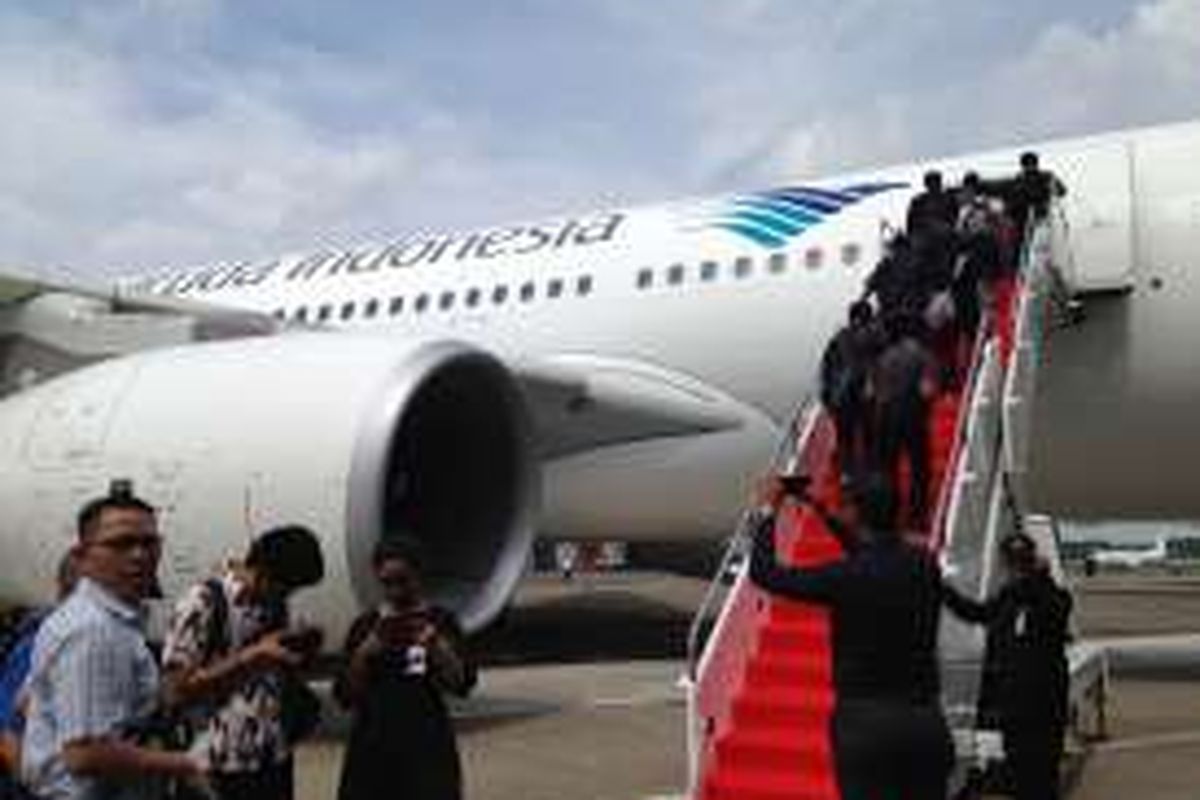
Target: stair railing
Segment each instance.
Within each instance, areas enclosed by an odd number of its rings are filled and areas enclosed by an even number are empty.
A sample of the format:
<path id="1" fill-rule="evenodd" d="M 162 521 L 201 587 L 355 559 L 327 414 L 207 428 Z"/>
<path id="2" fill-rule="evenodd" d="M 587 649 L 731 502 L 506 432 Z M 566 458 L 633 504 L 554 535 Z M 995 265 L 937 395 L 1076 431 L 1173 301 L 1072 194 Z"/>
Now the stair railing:
<path id="1" fill-rule="evenodd" d="M 948 543 L 948 529 L 955 500 L 955 489 L 959 482 L 958 474 L 964 471 L 963 454 L 963 443 L 968 440 L 969 426 L 981 377 L 985 372 L 987 350 L 991 337 L 993 321 L 989 313 L 980 320 L 972 347 L 968 372 L 962 391 L 962 399 L 956 416 L 954 436 L 950 460 L 946 466 L 931 521 L 928 545 L 933 551 L 943 547 Z"/>
<path id="2" fill-rule="evenodd" d="M 717 570 L 707 589 L 689 627 L 686 652 L 686 677 L 695 681 L 703 654 L 705 625 L 722 593 L 722 588 L 728 586 L 735 570 L 745 553 L 751 509 L 747 508 L 742 512 L 734 531 L 728 540 Z M 807 395 L 795 409 L 770 461 L 770 473 L 784 470 L 811 425 L 814 407 Z"/>
<path id="3" fill-rule="evenodd" d="M 1052 265 L 1057 256 L 1054 233 L 1054 215 L 1031 231 L 1029 238 L 1030 246 L 1021 272 L 1022 290 L 1019 296 L 1009 366 L 1005 379 L 1003 403 L 1004 414 L 1002 439 L 1005 470 L 1008 474 L 1014 495 L 1019 502 L 1025 500 L 1024 477 L 1028 467 L 1028 458 L 1036 377 L 1046 334 L 1045 328 L 1050 305 L 1054 297 Z"/>
<path id="4" fill-rule="evenodd" d="M 697 796 L 712 745 L 729 724 L 733 698 L 756 641 L 757 619 L 768 611 L 767 597 L 748 579 L 748 565 L 750 509 L 743 513 L 722 557 L 719 569 L 709 586 L 689 629 L 686 671 L 680 682 L 686 691 L 688 708 L 687 738 L 688 742 L 689 796 Z M 832 455 L 834 444 L 833 426 L 820 404 L 806 397 L 795 410 L 781 438 L 769 468 L 770 474 L 814 473 L 816 467 Z M 721 602 L 715 622 L 709 620 Z"/>
<path id="5" fill-rule="evenodd" d="M 981 322 L 973 350 L 972 366 L 964 387 L 957 418 L 952 456 L 943 478 L 929 543 L 938 556 L 945 571 L 953 575 L 955 584 L 971 593 L 977 591 L 983 572 L 981 552 L 985 547 L 991 486 L 998 468 L 999 456 L 1000 396 L 1003 369 L 994 329 L 994 317 L 989 314 Z M 944 614 L 941 622 L 939 654 L 942 676 L 942 699 L 952 730 L 968 733 L 973 726 L 979 685 L 979 661 L 982 648 L 982 636 L 978 630 Z"/>
<path id="6" fill-rule="evenodd" d="M 1048 223 L 1032 221 L 1025 233 L 1018 273 L 1017 309 L 1009 319 L 1013 326 L 1011 354 L 1006 358 L 1001 351 L 1005 337 L 992 318 L 977 343 L 979 358 L 973 381 L 965 392 L 959 416 L 955 461 L 943 486 L 945 503 L 941 530 L 934 532 L 942 537 L 941 561 L 957 587 L 969 595 L 982 598 L 994 588 L 997 574 L 996 559 L 1000 537 L 1020 522 L 1011 492 L 1006 452 L 1011 449 L 1014 375 L 1031 372 L 1030 360 L 1038 355 L 1029 347 L 1028 336 L 1041 333 L 1031 327 L 1031 316 L 1038 305 L 1038 289 L 1043 283 Z M 950 615 L 943 615 L 940 640 L 943 681 L 943 705 L 967 763 L 977 760 L 979 753 L 975 727 L 984 642 L 982 630 L 965 624 Z M 1027 427 L 1016 435 L 1028 437 Z"/>

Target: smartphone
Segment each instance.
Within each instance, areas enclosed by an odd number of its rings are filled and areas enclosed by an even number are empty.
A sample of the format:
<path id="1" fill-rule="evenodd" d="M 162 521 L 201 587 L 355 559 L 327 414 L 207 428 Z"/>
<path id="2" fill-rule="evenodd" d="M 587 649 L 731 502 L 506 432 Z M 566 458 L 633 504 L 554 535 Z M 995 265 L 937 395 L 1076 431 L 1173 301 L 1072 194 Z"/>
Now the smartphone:
<path id="1" fill-rule="evenodd" d="M 402 646 L 413 642 L 426 625 L 429 619 L 427 612 L 422 609 L 412 609 L 392 615 L 381 617 L 378 624 L 380 637 L 386 642 L 395 646 Z"/>
<path id="2" fill-rule="evenodd" d="M 797 498 L 802 498 L 806 495 L 811 483 L 811 476 L 802 473 L 801 474 L 783 475 L 779 475 L 779 482 L 785 494 Z"/>
<path id="3" fill-rule="evenodd" d="M 315 653 L 319 650 L 323 640 L 323 635 L 320 629 L 312 626 L 292 628 L 284 632 L 280 639 L 281 643 L 290 650 L 302 655 L 310 655 Z"/>

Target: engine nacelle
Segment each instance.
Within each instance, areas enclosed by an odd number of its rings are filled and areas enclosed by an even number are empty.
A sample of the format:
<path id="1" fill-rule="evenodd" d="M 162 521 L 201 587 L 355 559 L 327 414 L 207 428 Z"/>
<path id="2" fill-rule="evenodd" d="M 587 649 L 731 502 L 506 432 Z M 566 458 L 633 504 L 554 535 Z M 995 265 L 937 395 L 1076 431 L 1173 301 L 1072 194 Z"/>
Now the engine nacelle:
<path id="1" fill-rule="evenodd" d="M 147 352 L 87 367 L 0 401 L 0 599 L 29 602 L 49 598 L 55 563 L 74 539 L 73 520 L 80 503 L 105 491 L 112 477 L 132 478 L 138 494 L 159 507 L 166 541 L 161 576 L 169 597 L 208 573 L 225 558 L 241 554 L 254 533 L 285 522 L 309 525 L 321 535 L 328 569 L 322 586 L 299 594 L 297 612 L 339 635 L 359 608 L 377 598 L 369 564 L 372 547 L 380 538 L 403 530 L 423 542 L 428 594 L 456 611 L 469 630 L 480 627 L 502 610 L 522 572 L 532 539 L 538 482 L 525 400 L 516 381 L 496 358 L 457 342 L 312 334 L 289 334 Z"/>

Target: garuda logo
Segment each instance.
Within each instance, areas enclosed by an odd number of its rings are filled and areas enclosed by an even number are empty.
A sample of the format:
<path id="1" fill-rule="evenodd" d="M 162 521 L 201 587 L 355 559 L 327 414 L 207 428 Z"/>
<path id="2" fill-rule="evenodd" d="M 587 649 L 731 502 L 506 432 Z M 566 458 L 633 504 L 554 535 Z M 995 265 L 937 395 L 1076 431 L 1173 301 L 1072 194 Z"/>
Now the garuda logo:
<path id="1" fill-rule="evenodd" d="M 739 195 L 720 201 L 688 225 L 688 229 L 717 229 L 726 231 L 764 247 L 773 249 L 782 247 L 807 230 L 867 198 L 895 189 L 908 187 L 907 183 L 882 182 L 851 185 L 839 188 L 823 188 L 803 186 L 786 187 L 758 193 Z"/>

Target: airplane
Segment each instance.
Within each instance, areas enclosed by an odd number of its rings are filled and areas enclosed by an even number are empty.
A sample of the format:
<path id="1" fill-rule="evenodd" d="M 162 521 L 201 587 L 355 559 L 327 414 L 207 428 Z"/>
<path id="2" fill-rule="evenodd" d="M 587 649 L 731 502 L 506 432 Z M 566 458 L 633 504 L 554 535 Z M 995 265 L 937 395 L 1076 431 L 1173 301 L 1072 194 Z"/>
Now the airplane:
<path id="1" fill-rule="evenodd" d="M 1159 536 L 1151 547 L 1128 547 L 1099 549 L 1089 554 L 1087 560 L 1096 566 L 1115 567 L 1133 569 L 1149 566 L 1165 564 L 1169 560 L 1167 536 Z"/>
<path id="2" fill-rule="evenodd" d="M 102 286 L 0 269 L 0 563 L 0 601 L 46 601 L 54 563 L 73 537 L 72 512 L 120 476 L 160 509 L 167 540 L 161 582 L 171 597 L 271 524 L 299 521 L 320 532 L 328 561 L 327 579 L 300 597 L 298 612 L 336 636 L 375 595 L 368 554 L 378 538 L 401 529 L 424 543 L 428 590 L 474 631 L 503 611 L 523 573 L 532 538 L 664 542 L 719 540 L 730 534 L 752 477 L 762 470 L 794 411 L 813 391 L 819 355 L 882 252 L 886 230 L 897 229 L 926 169 L 939 168 L 952 185 L 969 169 L 988 179 L 1013 175 L 1020 151 L 1033 148 L 1069 188 L 1064 204 L 1075 262 L 1070 280 L 1087 304 L 1087 321 L 1051 337 L 1039 389 L 1031 501 L 1038 511 L 1073 517 L 1195 518 L 1200 512 L 1188 469 L 1200 447 L 1200 427 L 1190 424 L 1200 385 L 1195 346 L 1200 300 L 1200 123 L 1186 123 L 1017 147 L 742 193 L 452 233 L 420 232 L 375 245 L 155 272 Z"/>

